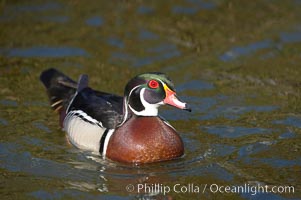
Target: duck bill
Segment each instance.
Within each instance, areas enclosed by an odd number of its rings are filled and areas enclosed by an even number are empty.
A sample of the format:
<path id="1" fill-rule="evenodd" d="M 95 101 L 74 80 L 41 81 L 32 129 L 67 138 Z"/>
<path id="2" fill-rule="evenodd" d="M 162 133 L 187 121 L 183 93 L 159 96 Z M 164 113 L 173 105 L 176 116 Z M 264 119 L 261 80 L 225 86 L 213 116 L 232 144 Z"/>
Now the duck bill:
<path id="1" fill-rule="evenodd" d="M 187 105 L 185 102 L 180 101 L 177 97 L 175 92 L 170 89 L 167 85 L 164 85 L 164 89 L 166 94 L 166 97 L 163 101 L 164 104 L 167 104 L 174 107 L 191 112 L 191 110 Z"/>

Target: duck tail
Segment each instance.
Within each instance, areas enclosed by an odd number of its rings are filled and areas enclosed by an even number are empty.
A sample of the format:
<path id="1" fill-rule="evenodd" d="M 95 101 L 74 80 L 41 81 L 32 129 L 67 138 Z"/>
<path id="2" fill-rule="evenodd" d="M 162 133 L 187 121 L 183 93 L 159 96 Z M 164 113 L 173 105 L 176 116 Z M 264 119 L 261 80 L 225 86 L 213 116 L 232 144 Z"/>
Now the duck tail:
<path id="1" fill-rule="evenodd" d="M 47 92 L 51 105 L 52 109 L 56 111 L 61 114 L 61 113 L 65 111 L 69 104 L 74 94 L 76 93 L 77 89 L 77 83 L 56 69 L 51 68 L 46 70 L 41 73 L 40 78 L 41 81 L 44 85 L 47 90 Z"/>

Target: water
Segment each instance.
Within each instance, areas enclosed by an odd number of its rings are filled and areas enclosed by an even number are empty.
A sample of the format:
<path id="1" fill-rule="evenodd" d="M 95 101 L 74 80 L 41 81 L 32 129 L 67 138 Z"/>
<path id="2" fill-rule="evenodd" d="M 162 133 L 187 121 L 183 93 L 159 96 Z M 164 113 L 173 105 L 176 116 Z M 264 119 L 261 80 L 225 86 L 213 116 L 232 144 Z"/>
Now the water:
<path id="1" fill-rule="evenodd" d="M 93 1 L 88 3 L 51 0 L 43 3 L 33 0 L 25 2 L 3 1 L 0 5 L 0 110 L 0 124 L 1 130 L 0 151 L 1 199 L 192 199 L 301 199 L 301 181 L 301 114 L 300 66 L 301 56 L 300 29 L 301 1 L 250 1 L 242 3 L 231 1 L 197 1 L 193 0 L 121 2 Z M 139 73 L 149 71 L 161 71 L 167 73 L 175 83 L 179 97 L 190 104 L 194 112 L 190 113 L 168 107 L 162 108 L 159 113 L 176 128 L 184 141 L 185 155 L 177 160 L 145 165 L 128 165 L 105 160 L 96 155 L 76 149 L 69 144 L 58 124 L 58 116 L 50 109 L 46 93 L 38 78 L 42 70 L 53 66 L 76 80 L 81 73 L 89 74 L 91 87 L 121 95 L 128 79 Z M 255 186 L 263 186 L 271 189 L 276 186 L 279 192 L 257 192 Z M 232 192 L 226 193 L 223 186 L 231 186 Z M 246 187 L 248 191 L 233 191 L 239 187 Z M 294 191 L 285 190 L 285 186 L 294 186 Z M 216 192 L 216 186 L 222 186 L 221 190 Z"/>
<path id="2" fill-rule="evenodd" d="M 87 54 L 84 50 L 79 48 L 65 47 L 52 47 L 43 46 L 39 47 L 21 48 L 16 48 L 4 49 L 0 50 L 1 54 L 6 56 L 9 57 L 48 57 L 53 58 L 58 57 L 80 56 L 87 56 Z"/>

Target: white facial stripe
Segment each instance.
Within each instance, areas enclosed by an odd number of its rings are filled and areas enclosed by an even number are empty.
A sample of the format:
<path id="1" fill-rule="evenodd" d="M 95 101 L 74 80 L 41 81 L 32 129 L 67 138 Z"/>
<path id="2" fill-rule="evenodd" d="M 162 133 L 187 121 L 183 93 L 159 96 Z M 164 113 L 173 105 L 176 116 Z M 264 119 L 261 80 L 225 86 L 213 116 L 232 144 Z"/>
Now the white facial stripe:
<path id="1" fill-rule="evenodd" d="M 164 88 L 164 85 L 166 85 L 164 82 L 159 79 L 159 80 L 161 83 Z"/>
<path id="2" fill-rule="evenodd" d="M 128 97 L 130 97 L 132 93 L 136 88 L 140 87 L 140 85 L 138 85 L 134 87 L 130 92 Z"/>
<path id="3" fill-rule="evenodd" d="M 135 114 L 139 116 L 158 116 L 158 107 L 164 103 L 162 102 L 160 102 L 156 104 L 151 104 L 146 101 L 145 102 L 144 96 L 145 88 L 143 88 L 140 92 L 140 98 L 141 102 L 143 105 L 145 109 L 141 111 L 140 112 L 135 110 L 129 105 L 130 108 L 134 113 Z"/>
<path id="4" fill-rule="evenodd" d="M 135 113 L 134 109 L 129 105 L 128 100 L 130 97 L 133 91 L 141 85 L 137 85 L 139 86 L 134 87 L 130 92 L 127 98 L 124 103 L 125 103 L 125 105 L 126 109 L 125 107 L 126 111 L 127 111 L 127 106 L 129 106 L 131 110 Z M 123 124 L 126 119 L 125 117 L 124 120 L 122 123 Z"/>

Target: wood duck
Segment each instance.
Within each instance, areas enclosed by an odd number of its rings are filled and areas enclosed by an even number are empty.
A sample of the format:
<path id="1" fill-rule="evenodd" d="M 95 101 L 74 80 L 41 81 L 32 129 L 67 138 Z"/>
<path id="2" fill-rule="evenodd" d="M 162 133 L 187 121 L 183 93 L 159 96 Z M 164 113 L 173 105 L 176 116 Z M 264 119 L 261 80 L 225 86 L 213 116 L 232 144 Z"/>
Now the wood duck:
<path id="1" fill-rule="evenodd" d="M 88 85 L 88 75 L 81 75 L 77 83 L 59 71 L 51 68 L 42 72 L 40 78 L 47 90 L 52 108 L 59 113 L 59 120 L 62 127 L 67 133 L 67 137 L 72 144 L 78 148 L 99 153 L 104 157 L 108 158 L 114 161 L 129 163 L 149 163 L 174 159 L 182 156 L 184 152 L 184 148 L 182 140 L 174 128 L 166 121 L 157 115 L 159 106 L 167 104 L 180 109 L 191 111 L 186 104 L 178 99 L 175 92 L 174 85 L 165 74 L 156 72 L 140 74 L 135 77 L 128 82 L 125 88 L 124 97 L 91 89 Z"/>

